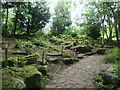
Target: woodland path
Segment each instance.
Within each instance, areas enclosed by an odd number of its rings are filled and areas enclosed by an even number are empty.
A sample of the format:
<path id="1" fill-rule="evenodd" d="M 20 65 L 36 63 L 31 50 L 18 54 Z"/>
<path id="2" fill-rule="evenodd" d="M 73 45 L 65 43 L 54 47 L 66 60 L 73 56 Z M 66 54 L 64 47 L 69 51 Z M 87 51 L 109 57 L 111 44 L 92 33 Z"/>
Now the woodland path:
<path id="1" fill-rule="evenodd" d="M 68 67 L 59 73 L 54 76 L 52 80 L 51 80 L 47 83 L 46 88 L 96 88 L 95 80 L 98 75 L 101 71 L 106 69 L 110 66 L 112 65 L 108 63 L 106 63 L 106 62 L 103 55 L 96 55 L 98 54 L 94 55 L 88 56 L 84 58 L 78 62 Z"/>

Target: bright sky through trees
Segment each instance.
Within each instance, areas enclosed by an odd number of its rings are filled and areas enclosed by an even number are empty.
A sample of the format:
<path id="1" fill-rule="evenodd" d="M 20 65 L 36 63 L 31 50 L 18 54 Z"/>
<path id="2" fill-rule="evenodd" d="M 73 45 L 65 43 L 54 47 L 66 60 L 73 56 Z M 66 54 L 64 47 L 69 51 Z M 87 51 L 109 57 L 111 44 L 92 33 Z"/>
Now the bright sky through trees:
<path id="1" fill-rule="evenodd" d="M 85 9 L 84 5 L 89 1 L 84 0 L 80 1 L 81 0 L 71 0 L 71 6 L 70 10 L 72 23 L 72 26 L 76 26 L 76 23 L 80 23 L 83 22 L 83 18 L 81 17 L 81 13 L 86 10 Z M 48 2 L 48 4 L 50 8 L 50 12 L 52 15 L 51 20 L 50 18 L 50 23 L 47 24 L 45 28 L 44 27 L 45 32 L 49 30 L 51 25 L 53 14 L 54 16 L 54 9 L 58 1 L 60 3 L 59 1 L 61 0 L 47 0 Z"/>

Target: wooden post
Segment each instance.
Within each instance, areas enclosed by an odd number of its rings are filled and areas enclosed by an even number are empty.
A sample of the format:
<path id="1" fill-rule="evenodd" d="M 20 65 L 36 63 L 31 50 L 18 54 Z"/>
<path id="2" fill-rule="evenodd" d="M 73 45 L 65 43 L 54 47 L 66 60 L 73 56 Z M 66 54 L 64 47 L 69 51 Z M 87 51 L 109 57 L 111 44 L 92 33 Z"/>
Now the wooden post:
<path id="1" fill-rule="evenodd" d="M 62 45 L 61 53 L 62 55 L 62 61 L 63 59 L 63 52 L 64 46 Z"/>
<path id="2" fill-rule="evenodd" d="M 7 53 L 8 55 L 8 44 L 6 42 L 5 47 L 5 66 L 9 65 L 8 64 L 7 57 L 8 57 Z"/>
<path id="3" fill-rule="evenodd" d="M 43 49 L 42 58 L 42 62 L 44 62 L 44 57 L 45 53 Z"/>

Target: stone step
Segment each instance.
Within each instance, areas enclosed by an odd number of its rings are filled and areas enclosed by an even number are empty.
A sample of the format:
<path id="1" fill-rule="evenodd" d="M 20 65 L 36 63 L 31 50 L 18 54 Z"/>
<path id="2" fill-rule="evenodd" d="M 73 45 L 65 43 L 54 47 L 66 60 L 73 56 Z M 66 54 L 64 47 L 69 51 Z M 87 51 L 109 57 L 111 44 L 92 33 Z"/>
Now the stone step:
<path id="1" fill-rule="evenodd" d="M 46 53 L 46 55 L 51 56 L 62 56 L 62 54 L 60 53 Z"/>
<path id="2" fill-rule="evenodd" d="M 94 52 L 89 52 L 84 54 L 86 55 L 90 56 L 88 55 L 93 55 L 97 53 Z"/>

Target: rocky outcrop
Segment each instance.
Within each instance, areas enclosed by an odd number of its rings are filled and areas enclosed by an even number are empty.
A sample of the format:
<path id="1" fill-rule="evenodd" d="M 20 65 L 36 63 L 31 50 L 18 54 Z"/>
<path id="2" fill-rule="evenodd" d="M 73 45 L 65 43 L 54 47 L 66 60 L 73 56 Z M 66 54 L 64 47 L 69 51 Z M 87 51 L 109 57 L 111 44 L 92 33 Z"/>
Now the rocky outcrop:
<path id="1" fill-rule="evenodd" d="M 118 75 L 115 73 L 112 72 L 115 70 L 115 69 L 111 67 L 108 68 L 108 69 L 101 73 L 103 77 L 103 78 L 105 81 L 105 83 L 109 85 L 120 86 L 119 84 L 120 82 Z"/>

